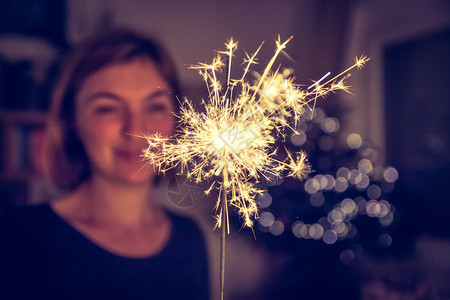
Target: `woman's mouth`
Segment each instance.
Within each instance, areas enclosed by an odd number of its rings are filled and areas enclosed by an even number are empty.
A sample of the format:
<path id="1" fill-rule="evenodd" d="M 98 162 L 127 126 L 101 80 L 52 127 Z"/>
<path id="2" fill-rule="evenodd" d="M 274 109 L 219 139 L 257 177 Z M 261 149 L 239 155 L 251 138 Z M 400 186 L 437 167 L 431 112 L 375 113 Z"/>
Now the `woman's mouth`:
<path id="1" fill-rule="evenodd" d="M 116 153 L 119 158 L 132 162 L 133 161 L 143 161 L 142 150 L 117 150 Z"/>

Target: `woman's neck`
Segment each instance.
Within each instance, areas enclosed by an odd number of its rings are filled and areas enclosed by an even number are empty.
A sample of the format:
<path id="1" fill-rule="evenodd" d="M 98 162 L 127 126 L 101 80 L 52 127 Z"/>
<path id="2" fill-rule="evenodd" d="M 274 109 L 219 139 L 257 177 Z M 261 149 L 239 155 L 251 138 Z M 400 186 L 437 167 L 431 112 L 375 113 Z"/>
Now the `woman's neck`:
<path id="1" fill-rule="evenodd" d="M 127 257 L 148 257 L 160 252 L 170 238 L 171 222 L 163 210 L 153 206 L 150 199 L 151 184 L 140 186 L 141 185 L 128 186 L 117 184 L 112 184 L 99 178 L 91 178 L 72 193 L 65 196 L 58 201 L 51 202 L 52 209 L 66 220 L 77 230 L 91 241 L 110 252 Z"/>
<path id="2" fill-rule="evenodd" d="M 159 210 L 154 207 L 150 198 L 152 188 L 151 184 L 133 185 L 118 184 L 107 180 L 99 176 L 93 177 L 85 183 L 80 186 L 74 193 L 72 199 L 72 207 L 75 214 L 86 221 L 95 223 L 100 225 L 136 228 L 144 226 L 155 221 Z"/>

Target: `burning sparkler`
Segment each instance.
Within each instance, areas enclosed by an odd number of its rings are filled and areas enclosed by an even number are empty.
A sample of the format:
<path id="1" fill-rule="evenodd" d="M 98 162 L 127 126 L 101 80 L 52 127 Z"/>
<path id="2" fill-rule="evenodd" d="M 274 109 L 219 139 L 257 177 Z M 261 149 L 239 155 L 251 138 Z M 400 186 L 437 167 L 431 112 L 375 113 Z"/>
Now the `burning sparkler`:
<path id="1" fill-rule="evenodd" d="M 312 110 L 317 99 L 337 90 L 349 91 L 345 83 L 346 73 L 353 68 L 363 66 L 369 59 L 364 56 L 355 59 L 355 65 L 322 84 L 323 78 L 306 89 L 294 84 L 293 79 L 288 72 L 280 73 L 279 68 L 271 74 L 271 69 L 279 53 L 285 48 L 292 37 L 282 43 L 278 39 L 276 52 L 255 84 L 250 83 L 246 78 L 260 48 L 250 57 L 247 53 L 246 64 L 243 76 L 238 81 L 230 78 L 231 60 L 238 44 L 231 39 L 226 45 L 227 51 L 220 52 L 211 64 L 201 63 L 191 68 L 199 70 L 207 85 L 209 93 L 208 101 L 202 100 L 206 112 L 197 112 L 189 100 L 184 99 L 179 117 L 182 124 L 181 130 L 171 137 L 163 137 L 158 134 L 147 136 L 148 146 L 143 156 L 162 173 L 179 165 L 182 173 L 196 182 L 213 179 L 214 183 L 208 191 L 218 182 L 221 184 L 220 193 L 227 195 L 227 203 L 237 209 L 246 227 L 252 227 L 258 211 L 254 196 L 263 192 L 254 185 L 263 178 L 282 176 L 284 172 L 288 172 L 287 176 L 292 176 L 303 180 L 310 171 L 304 153 L 287 153 L 287 158 L 279 160 L 277 156 L 281 151 L 273 149 L 277 136 L 283 135 L 283 129 L 288 128 L 295 131 L 295 127 L 290 126 L 289 119 L 297 123 L 305 108 Z M 225 65 L 220 54 L 225 54 L 228 61 L 227 87 L 222 87 L 217 75 Z M 216 206 L 218 214 L 216 226 L 221 227 L 221 200 L 220 196 Z"/>
<path id="2" fill-rule="evenodd" d="M 228 206 L 235 208 L 244 221 L 244 226 L 251 227 L 258 216 L 258 208 L 255 197 L 265 191 L 256 187 L 261 180 L 289 176 L 304 180 L 310 171 L 305 152 L 291 153 L 285 148 L 276 150 L 275 145 L 277 138 L 284 138 L 286 129 L 294 130 L 306 108 L 313 110 L 317 99 L 339 90 L 349 91 L 345 81 L 351 69 L 362 67 L 369 59 L 364 56 L 355 59 L 355 64 L 326 82 L 324 77 L 307 88 L 294 83 L 294 78 L 288 71 L 272 70 L 275 61 L 292 37 L 283 42 L 278 37 L 275 53 L 260 76 L 251 81 L 247 78 L 262 45 L 251 55 L 246 54 L 244 61 L 244 71 L 241 79 L 231 79 L 232 58 L 238 44 L 232 39 L 226 44 L 226 50 L 219 52 L 211 64 L 200 63 L 191 68 L 198 70 L 205 82 L 209 93 L 208 99 L 202 101 L 206 112 L 197 112 L 190 100 L 184 99 L 179 117 L 181 124 L 181 128 L 173 137 L 163 137 L 158 134 L 147 136 L 148 146 L 143 155 L 160 173 L 179 166 L 180 172 L 197 183 L 208 180 L 213 182 L 207 193 L 215 187 L 221 191 L 215 207 L 216 213 L 216 227 L 222 227 L 222 265 L 223 259 L 225 228 L 229 234 L 228 213 Z M 226 67 L 226 84 L 223 85 L 217 76 Z M 223 273 L 221 284 L 223 298 Z"/>

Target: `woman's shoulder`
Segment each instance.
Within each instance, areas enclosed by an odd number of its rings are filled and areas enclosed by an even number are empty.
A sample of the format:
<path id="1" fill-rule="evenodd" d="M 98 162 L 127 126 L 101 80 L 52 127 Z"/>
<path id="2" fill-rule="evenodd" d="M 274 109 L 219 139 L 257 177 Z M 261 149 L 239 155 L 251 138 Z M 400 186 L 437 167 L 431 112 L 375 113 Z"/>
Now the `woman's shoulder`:
<path id="1" fill-rule="evenodd" d="M 47 203 L 39 203 L 41 204 L 27 205 L 14 205 L 7 208 L 2 212 L 1 217 L 7 219 L 11 219 L 11 220 L 15 219 L 32 218 L 36 216 L 47 214 L 48 214 L 49 210 L 49 204 Z"/>
<path id="2" fill-rule="evenodd" d="M 0 217 L 0 267 L 10 271 L 16 267 L 20 269 L 25 266 L 25 263 L 31 266 L 34 266 L 33 258 L 39 256 L 40 251 L 41 240 L 45 235 L 45 228 L 48 227 L 48 205 L 44 204 L 29 206 L 17 206 L 11 207 L 3 211 Z M 18 267 L 19 263 L 22 267 Z"/>
<path id="3" fill-rule="evenodd" d="M 27 205 L 13 206 L 6 209 L 0 214 L 0 232 L 4 233 L 5 230 L 9 232 L 14 231 L 32 229 L 43 224 L 44 223 L 50 221 L 49 216 L 51 213 L 49 206 L 46 202 L 42 204 L 34 205 Z"/>

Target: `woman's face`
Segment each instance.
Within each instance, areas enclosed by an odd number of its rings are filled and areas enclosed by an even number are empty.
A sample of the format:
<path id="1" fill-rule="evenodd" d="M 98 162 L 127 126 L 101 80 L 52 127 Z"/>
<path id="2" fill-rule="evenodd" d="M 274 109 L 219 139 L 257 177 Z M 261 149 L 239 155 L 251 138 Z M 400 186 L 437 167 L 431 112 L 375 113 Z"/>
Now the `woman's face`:
<path id="1" fill-rule="evenodd" d="M 153 167 L 146 165 L 141 156 L 142 152 L 146 145 L 146 140 L 141 136 L 158 132 L 166 136 L 173 133 L 175 126 L 175 120 L 173 115 L 174 107 L 170 87 L 166 80 L 161 76 L 154 62 L 145 58 L 137 58 L 127 62 L 114 64 L 101 69 L 89 76 L 83 84 L 76 98 L 76 125 L 79 136 L 85 148 L 90 161 L 93 176 L 101 176 L 118 183 L 137 184 L 150 183 L 154 173 Z"/>

